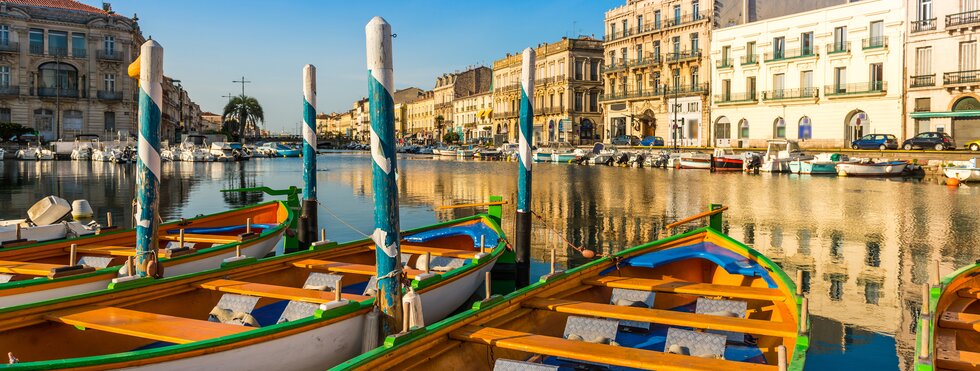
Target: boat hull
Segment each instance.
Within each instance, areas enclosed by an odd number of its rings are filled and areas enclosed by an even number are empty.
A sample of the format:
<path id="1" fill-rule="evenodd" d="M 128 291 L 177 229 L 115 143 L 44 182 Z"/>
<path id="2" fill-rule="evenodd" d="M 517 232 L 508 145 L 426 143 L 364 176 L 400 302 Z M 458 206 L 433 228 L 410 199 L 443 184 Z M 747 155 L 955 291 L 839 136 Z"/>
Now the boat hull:
<path id="1" fill-rule="evenodd" d="M 973 182 L 980 181 L 980 168 L 966 168 L 948 167 L 943 170 L 946 177 L 951 178 L 957 179 L 962 182 Z"/>
<path id="2" fill-rule="evenodd" d="M 740 158 L 724 157 L 714 157 L 713 162 L 715 171 L 742 171 L 744 164 L 744 160 Z"/>
<path id="3" fill-rule="evenodd" d="M 859 163 L 841 163 L 836 165 L 836 169 L 839 176 L 877 177 L 901 176 L 908 164 L 904 162 L 888 162 L 886 163 L 873 163 L 869 164 Z"/>
<path id="4" fill-rule="evenodd" d="M 704 158 L 682 157 L 679 162 L 679 169 L 690 169 L 709 170 L 711 167 L 711 158 Z"/>
<path id="5" fill-rule="evenodd" d="M 789 163 L 790 172 L 795 174 L 814 175 L 821 174 L 832 175 L 836 175 L 837 171 L 836 167 L 837 163 L 831 162 L 801 161 L 794 161 Z"/>
<path id="6" fill-rule="evenodd" d="M 577 155 L 573 154 L 552 154 L 551 157 L 552 162 L 561 163 L 568 163 L 573 161 L 577 159 L 578 157 Z"/>

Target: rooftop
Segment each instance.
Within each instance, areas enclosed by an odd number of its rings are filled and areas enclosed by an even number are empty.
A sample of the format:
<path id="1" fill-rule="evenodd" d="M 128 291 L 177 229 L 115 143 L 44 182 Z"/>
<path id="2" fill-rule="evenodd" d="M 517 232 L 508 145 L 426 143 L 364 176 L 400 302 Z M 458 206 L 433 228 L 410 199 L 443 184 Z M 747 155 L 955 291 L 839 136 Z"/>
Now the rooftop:
<path id="1" fill-rule="evenodd" d="M 103 9 L 98 8 L 72 0 L 6 0 L 5 3 L 39 7 L 59 9 L 99 14 L 111 14 Z"/>

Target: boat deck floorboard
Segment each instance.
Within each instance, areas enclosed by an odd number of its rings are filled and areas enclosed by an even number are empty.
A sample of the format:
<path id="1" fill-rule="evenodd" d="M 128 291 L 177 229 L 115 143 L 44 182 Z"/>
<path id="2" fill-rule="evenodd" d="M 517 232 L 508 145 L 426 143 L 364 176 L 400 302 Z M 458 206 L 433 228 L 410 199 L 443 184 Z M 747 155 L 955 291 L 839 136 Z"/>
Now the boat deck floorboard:
<path id="1" fill-rule="evenodd" d="M 330 302 L 335 299 L 335 293 L 324 291 L 282 286 L 222 279 L 219 279 L 198 284 L 197 286 L 204 289 L 213 290 L 222 292 L 246 295 L 319 304 Z M 359 295 L 343 293 L 341 298 L 356 301 L 365 301 L 371 297 Z"/>
<path id="2" fill-rule="evenodd" d="M 165 315 L 138 311 L 115 307 L 95 306 L 83 306 L 49 314 L 44 317 L 50 321 L 63 323 L 87 329 L 91 329 L 161 341 L 182 344 L 236 334 L 254 329 L 249 327 Z"/>
<path id="3" fill-rule="evenodd" d="M 777 289 L 722 285 L 681 281 L 654 279 L 625 277 L 605 276 L 597 278 L 583 280 L 583 284 L 625 289 L 705 296 L 718 296 L 722 297 L 780 302 L 785 301 L 785 295 Z"/>

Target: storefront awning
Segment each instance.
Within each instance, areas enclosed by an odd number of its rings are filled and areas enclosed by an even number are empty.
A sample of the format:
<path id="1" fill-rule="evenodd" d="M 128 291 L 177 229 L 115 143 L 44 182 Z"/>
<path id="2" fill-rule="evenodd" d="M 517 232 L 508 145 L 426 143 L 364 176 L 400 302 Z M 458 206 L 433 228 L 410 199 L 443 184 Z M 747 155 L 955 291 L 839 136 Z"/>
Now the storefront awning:
<path id="1" fill-rule="evenodd" d="M 980 117 L 980 110 L 972 110 L 968 111 L 963 111 L 941 112 L 916 112 L 910 113 L 910 117 L 915 119 L 926 118 L 944 118 L 967 117 Z"/>
<path id="2" fill-rule="evenodd" d="M 486 118 L 492 118 L 493 109 L 487 108 L 485 114 Z"/>
<path id="3" fill-rule="evenodd" d="M 479 110 L 477 114 L 477 118 L 481 118 L 479 119 L 485 118 L 486 114 L 486 110 Z"/>

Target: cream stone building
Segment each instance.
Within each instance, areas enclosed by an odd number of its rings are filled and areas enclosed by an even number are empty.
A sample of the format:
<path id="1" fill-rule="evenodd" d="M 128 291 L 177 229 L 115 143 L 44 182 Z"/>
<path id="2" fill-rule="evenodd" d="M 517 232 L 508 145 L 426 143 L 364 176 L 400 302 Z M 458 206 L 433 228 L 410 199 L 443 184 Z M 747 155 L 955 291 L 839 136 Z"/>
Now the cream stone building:
<path id="1" fill-rule="evenodd" d="M 489 92 L 492 84 L 491 70 L 487 67 L 480 66 L 462 72 L 445 74 L 437 77 L 434 92 L 434 101 L 433 112 L 436 129 L 435 141 L 441 141 L 441 136 L 450 130 L 454 130 L 462 135 L 464 134 L 462 125 L 458 125 L 454 120 L 455 114 L 454 101 L 464 97 Z"/>
<path id="2" fill-rule="evenodd" d="M 711 76 L 708 49 L 710 42 L 714 1 L 708 0 L 627 0 L 625 5 L 607 11 L 605 15 L 605 93 L 601 98 L 605 119 L 604 125 L 608 140 L 624 134 L 640 137 L 655 135 L 664 137 L 669 145 L 673 143 L 675 136 L 679 145 L 706 145 L 710 136 L 709 113 L 707 108 L 710 104 L 708 83 Z"/>
<path id="3" fill-rule="evenodd" d="M 469 142 L 477 139 L 490 140 L 493 132 L 492 128 L 486 114 L 486 110 L 492 106 L 492 95 L 490 91 L 487 91 L 458 98 L 453 101 L 453 116 L 454 130 L 461 134 L 461 138 L 463 142 Z"/>
<path id="4" fill-rule="evenodd" d="M 534 143 L 541 144 L 560 142 L 568 142 L 574 144 L 590 144 L 603 139 L 603 130 L 599 127 L 602 120 L 599 103 L 603 88 L 600 70 L 602 61 L 602 42 L 586 37 L 574 39 L 563 38 L 557 42 L 540 44 L 534 49 L 536 58 L 534 109 Z M 519 89 L 522 59 L 520 52 L 493 62 L 494 81 L 493 104 L 491 115 L 493 133 L 510 142 L 517 142 L 520 93 Z"/>
<path id="5" fill-rule="evenodd" d="M 980 1 L 924 0 L 905 0 L 908 9 L 909 25 L 907 29 L 906 64 L 908 72 L 907 97 L 902 132 L 907 138 L 924 131 L 939 131 L 950 133 L 960 148 L 968 141 L 980 139 L 980 65 L 977 61 L 980 56 L 977 46 L 980 35 Z"/>
<path id="6" fill-rule="evenodd" d="M 204 112 L 200 115 L 201 121 L 201 125 L 199 131 L 204 132 L 217 132 L 221 130 L 223 122 L 220 114 L 216 114 L 211 112 Z"/>
<path id="7" fill-rule="evenodd" d="M 887 0 L 870 0 L 835 6 L 716 30 L 712 36 L 711 55 L 716 62 L 712 69 L 713 91 L 711 144 L 723 146 L 763 147 L 769 139 L 795 139 L 804 147 L 849 147 L 852 141 L 866 134 L 891 134 L 901 137 L 904 75 L 904 41 L 907 28 L 903 2 Z"/>
<path id="8" fill-rule="evenodd" d="M 93 134 L 114 138 L 117 132 L 135 134 L 136 82 L 127 76 L 127 67 L 136 55 L 138 47 L 144 40 L 135 17 L 131 18 L 115 14 L 107 2 L 101 9 L 71 0 L 9 0 L 0 3 L 0 122 L 13 122 L 36 129 L 44 140 L 63 138 L 70 140 L 77 134 Z"/>
<path id="9" fill-rule="evenodd" d="M 407 123 L 406 132 L 412 140 L 418 143 L 433 143 L 435 136 L 434 95 L 433 91 L 424 91 L 419 99 L 407 104 Z"/>

